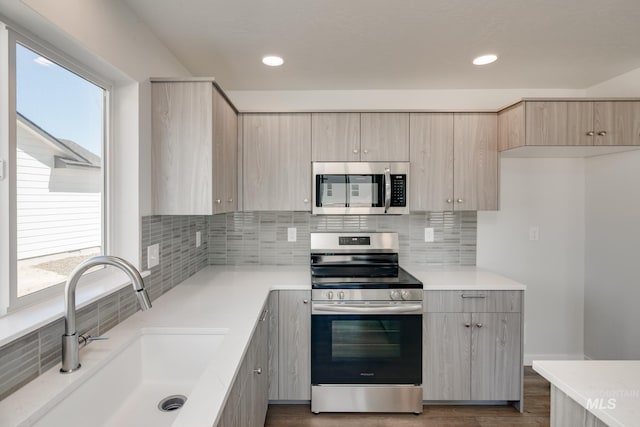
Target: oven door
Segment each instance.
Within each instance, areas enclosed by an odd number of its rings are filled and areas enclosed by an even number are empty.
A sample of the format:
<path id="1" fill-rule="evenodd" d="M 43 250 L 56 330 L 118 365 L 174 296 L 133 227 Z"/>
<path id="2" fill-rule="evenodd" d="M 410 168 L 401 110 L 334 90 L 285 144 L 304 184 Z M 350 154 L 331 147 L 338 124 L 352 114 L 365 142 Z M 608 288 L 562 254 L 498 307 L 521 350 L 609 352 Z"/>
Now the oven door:
<path id="1" fill-rule="evenodd" d="M 312 306 L 311 381 L 313 385 L 324 384 L 422 384 L 422 315 L 421 304 L 335 304 L 314 302 Z"/>

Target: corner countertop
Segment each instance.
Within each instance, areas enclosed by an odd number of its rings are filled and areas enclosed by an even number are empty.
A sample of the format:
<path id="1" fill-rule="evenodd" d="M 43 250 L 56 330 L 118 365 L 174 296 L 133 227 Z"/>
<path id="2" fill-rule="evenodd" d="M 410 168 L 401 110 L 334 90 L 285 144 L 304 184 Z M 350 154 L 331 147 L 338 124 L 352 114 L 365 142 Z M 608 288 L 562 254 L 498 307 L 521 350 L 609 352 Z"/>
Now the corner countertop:
<path id="1" fill-rule="evenodd" d="M 526 290 L 526 285 L 508 278 L 499 274 L 476 267 L 428 267 L 416 265 L 402 265 L 406 270 L 423 282 L 423 290 L 430 290 Z"/>
<path id="2" fill-rule="evenodd" d="M 623 427 L 640 426 L 640 361 L 631 360 L 617 361 L 602 360 L 574 361 L 564 361 L 533 361 L 533 368 L 551 383 L 595 416 L 608 425 L 614 427 Z"/>
<path id="3" fill-rule="evenodd" d="M 189 403 L 183 407 L 172 426 L 215 425 L 229 393 L 270 290 L 310 290 L 310 266 L 279 266 L 208 266 L 154 301 L 152 310 L 137 313 L 107 332 L 109 340 L 95 342 L 81 350 L 82 369 L 70 375 L 60 375 L 56 366 L 0 402 L 0 426 L 31 425 L 101 367 L 105 359 L 119 351 L 145 328 L 218 328 L 227 330 L 215 360 L 204 372 L 189 396 Z M 498 275 L 475 268 L 449 269 L 426 269 L 422 267 L 404 266 L 408 271 L 424 282 L 426 290 L 434 289 L 463 290 L 476 289 L 480 290 L 525 289 L 523 285 Z"/>

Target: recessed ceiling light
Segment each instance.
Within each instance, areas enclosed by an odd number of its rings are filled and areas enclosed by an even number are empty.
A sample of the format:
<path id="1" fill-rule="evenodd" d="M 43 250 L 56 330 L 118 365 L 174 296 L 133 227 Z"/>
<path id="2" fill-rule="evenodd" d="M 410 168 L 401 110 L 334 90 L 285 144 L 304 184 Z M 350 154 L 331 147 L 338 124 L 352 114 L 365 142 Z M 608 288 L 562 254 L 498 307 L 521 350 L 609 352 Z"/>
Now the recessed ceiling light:
<path id="1" fill-rule="evenodd" d="M 263 65 L 264 64 L 270 66 L 281 66 L 284 62 L 283 58 L 279 56 L 266 56 L 262 58 Z"/>
<path id="2" fill-rule="evenodd" d="M 473 64 L 478 65 L 486 65 L 495 62 L 497 59 L 497 55 L 492 54 L 488 54 L 488 55 L 479 56 L 473 60 Z"/>

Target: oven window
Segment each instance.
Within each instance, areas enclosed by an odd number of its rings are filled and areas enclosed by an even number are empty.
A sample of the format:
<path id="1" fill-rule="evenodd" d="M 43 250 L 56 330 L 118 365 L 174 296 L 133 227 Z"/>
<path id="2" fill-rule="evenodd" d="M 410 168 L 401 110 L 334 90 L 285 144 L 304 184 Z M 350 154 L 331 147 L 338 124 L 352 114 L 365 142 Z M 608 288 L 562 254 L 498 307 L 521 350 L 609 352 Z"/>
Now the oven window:
<path id="1" fill-rule="evenodd" d="M 401 326 L 399 321 L 389 320 L 333 320 L 331 325 L 332 331 L 331 353 L 333 362 L 365 360 L 366 359 L 399 359 L 401 355 Z"/>

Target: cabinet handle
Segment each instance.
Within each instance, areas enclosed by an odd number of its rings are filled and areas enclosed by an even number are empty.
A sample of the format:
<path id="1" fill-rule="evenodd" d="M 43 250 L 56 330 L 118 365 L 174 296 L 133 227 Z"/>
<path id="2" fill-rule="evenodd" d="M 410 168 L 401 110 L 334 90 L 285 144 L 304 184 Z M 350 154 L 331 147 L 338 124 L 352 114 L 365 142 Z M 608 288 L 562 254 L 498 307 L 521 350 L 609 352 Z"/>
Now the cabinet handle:
<path id="1" fill-rule="evenodd" d="M 450 204 L 454 201 L 452 199 L 448 199 L 447 198 L 446 203 Z"/>
<path id="2" fill-rule="evenodd" d="M 260 375 L 262 374 L 262 369 L 260 368 L 256 369 L 255 370 L 254 368 L 253 373 Z"/>
<path id="3" fill-rule="evenodd" d="M 464 325 L 467 329 L 468 328 L 472 325 L 469 323 L 464 323 Z"/>
<path id="4" fill-rule="evenodd" d="M 595 134 L 595 132 L 593 131 L 590 131 L 586 132 L 586 135 L 589 136 L 594 136 Z"/>
<path id="5" fill-rule="evenodd" d="M 368 154 L 368 150 L 366 149 L 364 149 L 363 152 L 364 154 Z"/>
<path id="6" fill-rule="evenodd" d="M 599 131 L 598 134 L 600 136 L 606 136 L 607 134 L 607 132 L 605 131 Z"/>
<path id="7" fill-rule="evenodd" d="M 216 199 L 215 202 L 217 204 L 221 204 L 221 199 Z"/>
<path id="8" fill-rule="evenodd" d="M 482 295 L 466 294 L 462 294 L 461 297 L 464 298 L 477 298 L 482 299 L 486 298 L 486 295 Z"/>
<path id="9" fill-rule="evenodd" d="M 459 198 L 455 201 L 458 203 L 462 203 L 463 201 L 463 199 Z"/>
<path id="10" fill-rule="evenodd" d="M 227 201 L 228 203 L 232 203 L 233 201 L 232 197 L 231 199 L 230 197 Z"/>
<path id="11" fill-rule="evenodd" d="M 260 322 L 262 322 L 266 319 L 268 312 L 268 311 L 269 310 L 265 309 L 262 314 L 261 319 L 260 317 Z"/>
<path id="12" fill-rule="evenodd" d="M 478 323 L 477 322 L 476 327 L 481 328 L 483 327 L 483 324 L 482 323 Z"/>
<path id="13" fill-rule="evenodd" d="M 359 150 L 358 149 L 354 149 L 352 150 L 353 154 L 358 154 Z"/>
<path id="14" fill-rule="evenodd" d="M 309 300 L 308 299 L 304 299 L 303 302 L 303 304 L 308 304 L 309 302 Z"/>
<path id="15" fill-rule="evenodd" d="M 309 202 L 308 198 L 307 198 L 303 199 L 304 204 L 305 203 L 308 203 Z"/>

